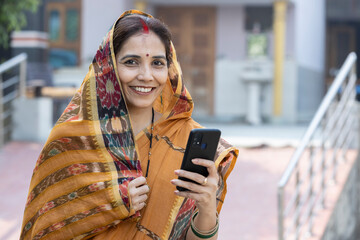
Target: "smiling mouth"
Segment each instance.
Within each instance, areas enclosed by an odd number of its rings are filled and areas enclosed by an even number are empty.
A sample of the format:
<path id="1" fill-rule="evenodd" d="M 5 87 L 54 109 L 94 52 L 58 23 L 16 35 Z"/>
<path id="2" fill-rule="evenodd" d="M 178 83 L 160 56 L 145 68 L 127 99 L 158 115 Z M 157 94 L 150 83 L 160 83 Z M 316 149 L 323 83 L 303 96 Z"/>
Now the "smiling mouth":
<path id="1" fill-rule="evenodd" d="M 152 91 L 152 90 L 156 88 L 150 87 L 130 87 L 137 92 L 144 93 L 148 93 Z"/>

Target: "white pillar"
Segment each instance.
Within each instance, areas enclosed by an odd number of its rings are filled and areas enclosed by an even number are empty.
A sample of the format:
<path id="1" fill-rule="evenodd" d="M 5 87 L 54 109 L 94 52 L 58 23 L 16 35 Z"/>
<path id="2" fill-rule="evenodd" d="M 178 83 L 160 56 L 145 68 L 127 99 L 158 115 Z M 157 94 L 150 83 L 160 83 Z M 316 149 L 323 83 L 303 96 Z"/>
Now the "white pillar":
<path id="1" fill-rule="evenodd" d="M 52 119 L 53 121 L 53 102 L 51 98 L 37 98 L 31 99 L 23 98 L 19 98 L 14 101 L 14 129 L 12 134 L 13 140 L 24 141 L 32 141 L 45 142 L 53 126 Z"/>
<path id="2" fill-rule="evenodd" d="M 248 122 L 253 125 L 257 125 L 261 123 L 260 109 L 260 105 L 261 83 L 256 81 L 250 81 L 246 84 L 248 84 L 248 104 L 247 113 L 246 117 Z"/>

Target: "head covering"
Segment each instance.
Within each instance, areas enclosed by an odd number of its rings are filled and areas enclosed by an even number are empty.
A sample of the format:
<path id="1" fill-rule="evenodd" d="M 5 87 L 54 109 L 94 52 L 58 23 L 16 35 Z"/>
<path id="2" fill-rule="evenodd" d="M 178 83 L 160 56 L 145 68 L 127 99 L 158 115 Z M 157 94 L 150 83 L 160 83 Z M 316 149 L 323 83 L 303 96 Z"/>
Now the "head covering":
<path id="1" fill-rule="evenodd" d="M 87 231 L 69 233 L 71 237 L 92 234 L 94 230 L 104 225 L 115 224 L 121 219 L 127 218 L 134 214 L 131 210 L 127 190 L 127 183 L 135 178 L 143 175 L 139 160 L 126 102 L 123 96 L 117 70 L 113 42 L 114 24 L 105 37 L 95 56 L 83 83 L 54 127 L 43 149 L 34 169 L 24 216 L 21 239 L 41 238 L 52 233 L 55 239 L 66 239 L 70 237 L 66 234 L 60 235 L 56 234 L 57 230 L 71 224 L 86 221 Z M 175 118 L 191 116 L 193 105 L 192 100 L 181 79 L 181 71 L 176 59 L 176 54 L 172 45 L 172 61 L 169 66 L 169 72 L 168 83 L 154 105 L 155 110 L 163 114 L 163 118 Z M 152 17 L 135 9 L 122 14 L 118 21 L 129 14 L 138 14 L 148 17 Z M 78 208 L 68 209 L 69 202 L 77 202 Z"/>
<path id="2" fill-rule="evenodd" d="M 137 14 L 151 18 L 151 16 L 139 11 L 131 10 L 122 14 L 108 32 L 95 55 L 88 72 L 81 86 L 52 130 L 48 139 L 38 159 L 33 173 L 24 215 L 21 235 L 20 239 L 85 239 L 95 235 L 130 218 L 139 219 L 140 213 L 135 213 L 130 204 L 130 199 L 127 188 L 129 182 L 135 178 L 144 175 L 139 158 L 139 145 L 146 141 L 146 130 L 143 138 L 136 140 L 131 126 L 131 120 L 122 91 L 117 69 L 113 43 L 113 33 L 116 22 L 129 15 Z M 182 82 L 180 66 L 177 61 L 175 49 L 171 43 L 172 58 L 170 62 L 167 82 L 161 94 L 156 100 L 153 106 L 156 111 L 162 114 L 157 128 L 168 133 L 173 132 L 187 122 L 188 129 L 201 126 L 192 123 L 191 116 L 193 108 L 193 100 Z M 170 221 L 166 229 L 168 237 L 173 228 Z M 177 198 L 178 210 L 183 203 Z M 178 212 L 173 212 L 172 222 Z M 164 139 L 168 144 L 171 138 Z M 157 135 L 159 140 L 162 135 Z M 180 166 L 177 162 L 174 166 Z"/>

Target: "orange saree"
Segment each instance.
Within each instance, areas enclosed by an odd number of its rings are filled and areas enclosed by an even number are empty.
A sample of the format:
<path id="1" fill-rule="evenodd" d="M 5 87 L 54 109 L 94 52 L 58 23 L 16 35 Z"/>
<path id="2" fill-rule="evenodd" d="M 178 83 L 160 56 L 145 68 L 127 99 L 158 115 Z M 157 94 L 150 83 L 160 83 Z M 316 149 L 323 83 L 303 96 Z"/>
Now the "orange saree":
<path id="1" fill-rule="evenodd" d="M 173 193 L 175 188 L 169 181 L 175 177 L 174 170 L 180 168 L 182 157 L 190 129 L 202 127 L 191 118 L 193 102 L 181 79 L 181 70 L 176 58 L 175 50 L 172 45 L 172 60 L 169 66 L 169 74 L 166 86 L 154 105 L 155 110 L 163 115 L 155 124 L 151 160 L 147 182 L 151 189 L 146 207 L 139 212 L 132 210 L 127 189 L 128 183 L 135 178 L 143 175 L 142 169 L 146 169 L 149 146 L 149 128 L 145 129 L 135 137 L 131 127 L 131 116 L 129 116 L 119 81 L 113 47 L 113 37 L 114 24 L 107 34 L 96 55 L 82 84 L 52 131 L 39 157 L 34 170 L 24 214 L 22 230 L 20 239 L 178 239 L 183 239 L 190 224 L 190 218 L 195 208 L 194 202 L 190 199 L 179 197 Z M 216 156 L 216 164 L 220 178 L 217 196 L 218 202 L 217 209 L 219 213 L 226 194 L 226 180 L 235 164 L 238 151 L 221 139 Z M 119 19 L 130 14 L 146 14 L 133 10 L 124 13 Z"/>

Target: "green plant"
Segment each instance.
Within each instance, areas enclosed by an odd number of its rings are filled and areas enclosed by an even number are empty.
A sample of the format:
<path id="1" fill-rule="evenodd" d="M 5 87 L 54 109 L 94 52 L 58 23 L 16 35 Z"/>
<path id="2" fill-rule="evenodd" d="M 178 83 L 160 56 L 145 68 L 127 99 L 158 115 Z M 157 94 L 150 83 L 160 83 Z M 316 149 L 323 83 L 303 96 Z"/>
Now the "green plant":
<path id="1" fill-rule="evenodd" d="M 25 11 L 36 12 L 40 0 L 0 0 L 0 47 L 8 48 L 8 44 L 11 31 L 19 30 L 26 25 L 26 18 Z"/>

